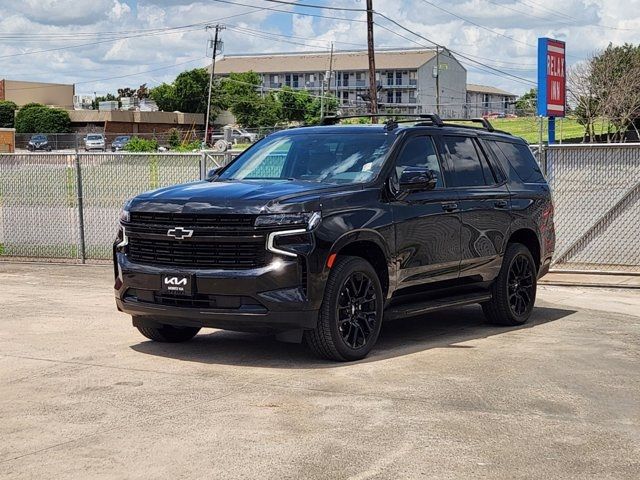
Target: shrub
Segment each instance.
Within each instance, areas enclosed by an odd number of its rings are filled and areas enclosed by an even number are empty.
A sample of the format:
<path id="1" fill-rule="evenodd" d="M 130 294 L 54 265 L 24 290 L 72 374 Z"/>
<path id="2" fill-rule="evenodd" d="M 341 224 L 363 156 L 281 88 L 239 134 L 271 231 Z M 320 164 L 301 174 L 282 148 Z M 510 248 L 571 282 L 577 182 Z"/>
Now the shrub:
<path id="1" fill-rule="evenodd" d="M 15 123 L 15 113 L 17 106 L 14 102 L 8 101 L 0 101 L 0 128 L 13 128 Z"/>
<path id="2" fill-rule="evenodd" d="M 146 139 L 135 136 L 134 135 L 124 147 L 124 151 L 135 152 L 154 152 L 158 150 L 159 145 L 156 139 Z"/>
<path id="3" fill-rule="evenodd" d="M 168 142 L 169 146 L 173 148 L 176 148 L 180 146 L 182 142 L 181 141 L 181 136 L 179 130 L 175 128 L 173 128 L 169 131 Z"/>
<path id="4" fill-rule="evenodd" d="M 39 104 L 31 103 L 25 105 L 19 109 L 15 119 L 15 128 L 18 133 L 66 133 L 70 131 L 70 118 L 67 111 L 57 108 L 52 108 Z"/>

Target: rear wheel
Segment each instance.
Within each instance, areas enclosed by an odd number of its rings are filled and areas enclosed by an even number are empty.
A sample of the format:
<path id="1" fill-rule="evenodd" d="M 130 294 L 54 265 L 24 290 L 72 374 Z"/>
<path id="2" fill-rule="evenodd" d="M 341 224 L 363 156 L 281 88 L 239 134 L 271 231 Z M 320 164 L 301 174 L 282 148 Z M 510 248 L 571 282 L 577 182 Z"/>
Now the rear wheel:
<path id="1" fill-rule="evenodd" d="M 158 342 L 169 343 L 175 343 L 184 342 L 190 340 L 199 332 L 200 328 L 196 327 L 179 327 L 168 325 L 158 324 L 158 327 L 142 326 L 136 326 L 140 333 L 147 338 Z"/>
<path id="2" fill-rule="evenodd" d="M 492 287 L 492 299 L 482 305 L 484 314 L 490 322 L 503 325 L 522 325 L 529 319 L 535 303 L 537 283 L 537 271 L 532 255 L 525 245 L 513 243 L 507 246 L 500 273 Z"/>
<path id="3" fill-rule="evenodd" d="M 340 361 L 350 361 L 362 359 L 367 355 L 376 343 L 381 327 L 383 308 L 383 294 L 379 278 L 371 264 L 359 257 L 340 257 L 335 263 L 330 272 L 316 329 L 305 332 L 305 340 L 315 354 L 323 358 Z"/>

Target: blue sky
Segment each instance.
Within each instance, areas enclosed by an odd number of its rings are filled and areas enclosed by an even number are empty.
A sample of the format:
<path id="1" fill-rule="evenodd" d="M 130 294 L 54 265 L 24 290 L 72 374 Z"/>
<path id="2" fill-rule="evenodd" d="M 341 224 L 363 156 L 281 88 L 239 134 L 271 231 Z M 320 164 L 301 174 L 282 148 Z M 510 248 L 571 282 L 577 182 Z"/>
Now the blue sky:
<path id="1" fill-rule="evenodd" d="M 220 20 L 228 26 L 223 35 L 226 53 L 253 53 L 314 50 L 327 50 L 333 40 L 337 49 L 355 49 L 366 44 L 364 13 L 281 5 L 259 0 L 230 0 L 234 5 L 214 0 L 91 0 L 3 0 L 3 14 L 0 18 L 0 77 L 27 80 L 76 83 L 79 93 L 105 93 L 124 86 L 135 87 L 145 82 L 150 86 L 173 79 L 181 70 L 207 64 L 205 46 L 209 33 L 204 30 L 204 22 Z M 538 36 L 548 36 L 566 40 L 569 66 L 586 58 L 609 43 L 638 42 L 637 33 L 640 29 L 640 0 L 617 1 L 605 0 L 472 0 L 374 0 L 374 9 L 418 33 L 469 57 L 472 61 L 465 60 L 469 82 L 496 86 L 520 94 L 529 89 L 535 77 L 536 52 L 535 46 Z M 407 48 L 427 44 L 424 40 L 394 26 L 382 17 L 376 17 L 375 37 L 377 47 Z M 364 9 L 365 0 L 304 0 L 313 5 Z M 282 9 L 284 13 L 269 11 L 262 7 Z M 322 15 L 330 18 L 316 18 L 304 14 Z M 480 62 L 500 72 L 472 63 Z"/>

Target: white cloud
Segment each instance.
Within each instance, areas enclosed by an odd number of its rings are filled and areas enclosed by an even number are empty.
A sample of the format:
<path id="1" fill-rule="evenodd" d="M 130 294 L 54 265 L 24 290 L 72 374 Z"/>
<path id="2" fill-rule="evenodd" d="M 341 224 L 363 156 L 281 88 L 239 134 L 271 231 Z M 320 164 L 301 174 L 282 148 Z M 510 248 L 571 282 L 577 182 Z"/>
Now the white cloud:
<path id="1" fill-rule="evenodd" d="M 340 18 L 364 19 L 364 13 L 315 10 L 311 12 L 328 18 L 281 14 L 256 8 L 263 6 L 287 10 L 291 8 L 258 1 L 237 0 L 255 8 L 206 0 L 95 0 L 83 2 L 75 0 L 4 0 L 0 27 L 0 77 L 75 83 L 79 92 L 112 91 L 120 87 L 172 80 L 181 70 L 206 65 L 205 46 L 209 34 L 204 29 L 204 23 L 220 21 L 230 27 L 223 32 L 226 53 L 250 53 L 301 50 L 325 50 L 333 40 L 337 49 L 363 48 L 366 44 L 366 24 L 346 21 Z M 637 42 L 636 33 L 640 28 L 640 0 L 617 2 L 606 0 L 453 0 L 446 2 L 428 1 L 461 17 L 457 18 L 430 5 L 424 0 L 376 0 L 373 7 L 411 30 L 463 54 L 476 61 L 521 77 L 535 79 L 536 45 L 538 36 L 548 36 L 566 39 L 570 65 L 610 43 Z M 381 47 L 413 47 L 429 43 L 376 16 L 375 43 Z M 463 59 L 468 69 L 470 82 L 489 84 L 519 93 L 529 89 L 527 85 L 505 75 L 495 75 L 484 67 Z M 274 33 L 268 39 L 235 30 L 235 26 Z M 330 5 L 363 8 L 365 1 L 333 0 Z M 161 30 L 182 25 L 191 26 L 175 31 Z M 110 77 L 139 74 L 115 80 Z M 42 53 L 26 53 L 49 49 Z"/>

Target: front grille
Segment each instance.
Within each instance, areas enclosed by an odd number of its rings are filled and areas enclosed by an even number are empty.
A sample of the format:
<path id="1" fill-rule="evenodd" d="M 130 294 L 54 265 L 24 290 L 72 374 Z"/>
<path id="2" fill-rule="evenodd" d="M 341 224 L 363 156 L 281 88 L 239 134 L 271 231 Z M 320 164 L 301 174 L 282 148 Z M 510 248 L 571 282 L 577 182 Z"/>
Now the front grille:
<path id="1" fill-rule="evenodd" d="M 131 212 L 130 221 L 125 224 L 128 240 L 128 258 L 133 262 L 153 265 L 198 268 L 233 269 L 249 269 L 263 266 L 266 260 L 265 231 L 254 228 L 255 215 L 232 215 L 180 213 Z M 180 227 L 193 231 L 189 238 L 179 239 L 168 237 L 168 231 Z"/>
<path id="2" fill-rule="evenodd" d="M 130 222 L 134 224 L 159 225 L 190 227 L 202 226 L 207 228 L 252 230 L 256 217 L 255 215 L 231 215 L 188 213 L 140 212 L 131 212 L 130 217 Z"/>
<path id="3" fill-rule="evenodd" d="M 129 239 L 128 256 L 132 262 L 172 266 L 200 268 L 243 269 L 255 268 L 264 264 L 266 252 L 264 242 L 200 242 L 169 240 L 156 240 L 133 237 Z"/>

